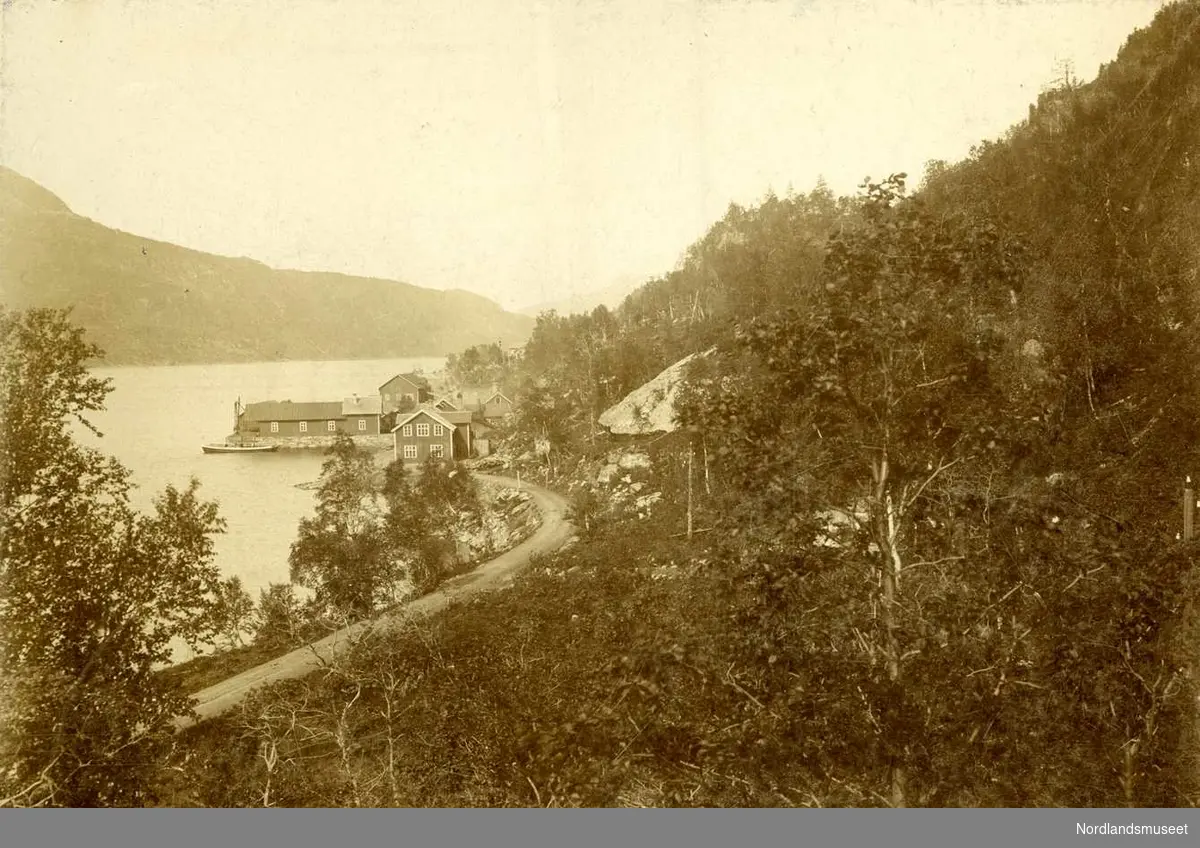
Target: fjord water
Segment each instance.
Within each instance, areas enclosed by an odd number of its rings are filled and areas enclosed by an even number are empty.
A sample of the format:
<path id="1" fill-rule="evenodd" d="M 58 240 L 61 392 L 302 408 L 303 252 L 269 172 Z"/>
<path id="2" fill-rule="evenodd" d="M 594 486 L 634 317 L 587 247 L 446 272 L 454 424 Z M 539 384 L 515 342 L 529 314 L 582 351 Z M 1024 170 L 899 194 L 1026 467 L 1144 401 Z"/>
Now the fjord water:
<path id="1" fill-rule="evenodd" d="M 300 519 L 312 513 L 313 493 L 296 485 L 317 480 L 324 457 L 321 451 L 294 451 L 241 455 L 205 455 L 200 445 L 221 440 L 232 431 L 235 400 L 247 403 L 263 400 L 332 401 L 355 394 L 375 395 L 379 385 L 397 373 L 420 369 L 429 374 L 445 365 L 444 358 L 97 368 L 92 373 L 113 380 L 105 411 L 89 417 L 104 436 L 98 439 L 80 428 L 79 440 L 115 457 L 128 468 L 137 487 L 130 497 L 137 508 L 150 511 L 153 499 L 169 484 L 183 489 L 192 477 L 199 479 L 201 497 L 218 502 L 220 513 L 227 523 L 226 532 L 215 541 L 217 563 L 225 575 L 238 575 L 254 597 L 271 582 L 288 582 L 288 554 Z"/>

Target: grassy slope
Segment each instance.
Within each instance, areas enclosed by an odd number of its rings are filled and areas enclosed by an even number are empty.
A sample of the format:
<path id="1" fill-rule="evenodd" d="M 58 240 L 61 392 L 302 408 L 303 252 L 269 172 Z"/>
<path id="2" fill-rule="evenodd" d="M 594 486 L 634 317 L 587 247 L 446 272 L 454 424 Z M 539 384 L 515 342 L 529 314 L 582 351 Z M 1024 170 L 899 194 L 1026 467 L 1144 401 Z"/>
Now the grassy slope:
<path id="1" fill-rule="evenodd" d="M 356 749 L 349 769 L 342 767 L 335 738 L 340 674 L 281 687 L 272 696 L 302 706 L 296 732 L 277 729 L 281 761 L 272 778 L 278 805 L 500 806 L 725 803 L 780 803 L 744 782 L 703 773 L 695 763 L 699 741 L 736 716 L 754 721 L 760 710 L 731 685 L 691 670 L 691 652 L 711 650 L 703 623 L 719 614 L 716 592 L 704 591 L 703 548 L 664 542 L 658 527 L 627 527 L 601 544 L 582 545 L 540 564 L 510 590 L 451 609 L 395 642 L 369 647 L 354 674 L 392 670 L 405 681 L 402 726 L 393 725 L 392 753 L 399 796 L 392 797 L 389 780 L 373 782 L 387 768 L 387 719 L 380 714 L 382 690 L 372 686 L 345 716 Z M 262 703 L 189 732 L 186 742 L 192 757 L 188 784 L 178 786 L 169 802 L 251 806 L 260 800 L 265 774 L 256 759 L 260 737 L 247 732 Z"/>

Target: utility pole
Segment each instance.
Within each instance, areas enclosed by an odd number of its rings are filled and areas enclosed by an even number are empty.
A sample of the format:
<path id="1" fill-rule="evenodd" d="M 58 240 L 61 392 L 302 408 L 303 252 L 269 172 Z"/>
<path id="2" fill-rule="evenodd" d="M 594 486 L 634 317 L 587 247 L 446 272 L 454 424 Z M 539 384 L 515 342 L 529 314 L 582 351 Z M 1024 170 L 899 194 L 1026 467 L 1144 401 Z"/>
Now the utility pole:
<path id="1" fill-rule="evenodd" d="M 1183 541 L 1191 541 L 1194 536 L 1194 522 L 1196 502 L 1195 494 L 1190 476 L 1185 477 L 1185 483 L 1183 499 Z"/>
<path id="2" fill-rule="evenodd" d="M 689 440 L 689 447 L 687 471 L 687 538 L 691 540 L 693 532 L 693 464 L 694 448 Z"/>

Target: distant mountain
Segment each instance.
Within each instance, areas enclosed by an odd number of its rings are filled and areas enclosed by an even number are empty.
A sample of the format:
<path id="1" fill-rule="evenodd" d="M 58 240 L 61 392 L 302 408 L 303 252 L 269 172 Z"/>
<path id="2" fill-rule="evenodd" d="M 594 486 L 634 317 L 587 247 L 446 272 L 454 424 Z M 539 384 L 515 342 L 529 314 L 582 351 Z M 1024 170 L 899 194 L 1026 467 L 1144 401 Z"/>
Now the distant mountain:
<path id="1" fill-rule="evenodd" d="M 352 359 L 442 355 L 501 337 L 518 344 L 530 335 L 533 319 L 508 312 L 486 298 L 459 290 L 437 291 L 395 281 L 327 273 L 277 270 L 250 259 L 221 257 L 114 230 L 75 214 L 48 190 L 9 169 L 0 167 L 0 303 L 12 308 L 74 306 L 73 317 L 106 352 L 107 364 L 169 364 L 310 359 Z"/>
<path id="2" fill-rule="evenodd" d="M 553 311 L 560 315 L 589 313 L 601 304 L 610 309 L 616 309 L 628 295 L 645 283 L 645 278 L 627 275 L 608 286 L 602 289 L 577 294 L 569 298 L 553 301 L 548 301 L 521 308 L 519 312 L 525 315 L 536 316 L 544 312 Z"/>

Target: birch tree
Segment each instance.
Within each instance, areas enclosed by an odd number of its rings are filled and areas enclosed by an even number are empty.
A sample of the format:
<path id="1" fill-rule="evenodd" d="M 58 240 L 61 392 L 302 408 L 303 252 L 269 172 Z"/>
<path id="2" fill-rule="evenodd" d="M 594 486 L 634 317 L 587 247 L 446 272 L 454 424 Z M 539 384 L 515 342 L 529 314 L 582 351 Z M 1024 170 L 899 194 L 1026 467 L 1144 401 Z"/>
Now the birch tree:
<path id="1" fill-rule="evenodd" d="M 170 486 L 155 502 L 153 514 L 139 514 L 128 504 L 129 474 L 118 462 L 73 441 L 71 421 L 89 426 L 85 414 L 100 410 L 111 386 L 87 373 L 86 362 L 100 353 L 62 311 L 0 312 L 0 384 L 3 421 L 0 432 L 0 674 L 5 700 L 0 706 L 0 805 L 61 806 L 138 805 L 149 800 L 172 733 L 172 719 L 190 710 L 187 696 L 155 671 L 170 660 L 175 639 L 199 647 L 212 640 L 222 616 L 219 573 L 213 562 L 213 536 L 224 528 L 215 503 L 200 500 L 196 481 L 182 491 Z"/>
<path id="2" fill-rule="evenodd" d="M 896 807 L 909 803 L 905 771 L 929 714 L 906 677 L 905 667 L 939 644 L 944 623 L 924 607 L 925 599 L 957 590 L 954 566 L 966 560 L 971 543 L 955 513 L 987 496 L 985 481 L 1004 472 L 1044 422 L 1038 392 L 1022 390 L 1009 336 L 1018 250 L 990 223 L 937 221 L 906 199 L 903 174 L 865 186 L 861 223 L 830 240 L 824 280 L 791 309 L 756 319 L 739 330 L 736 350 L 726 353 L 726 374 L 741 373 L 741 380 L 716 379 L 684 401 L 681 420 L 713 440 L 742 500 L 741 542 L 764 592 L 779 593 L 787 579 L 803 585 L 812 605 L 804 622 L 788 622 L 807 651 L 854 651 L 865 659 L 857 695 L 867 719 L 863 745 L 885 762 L 886 778 L 880 796 Z"/>
<path id="3" fill-rule="evenodd" d="M 385 534 L 380 475 L 370 454 L 358 447 L 349 436 L 340 435 L 328 451 L 317 492 L 315 515 L 302 520 L 290 553 L 290 575 L 293 582 L 314 590 L 318 608 L 354 618 L 369 617 L 380 604 L 391 600 L 396 586 L 406 575 L 404 564 L 390 551 Z"/>

